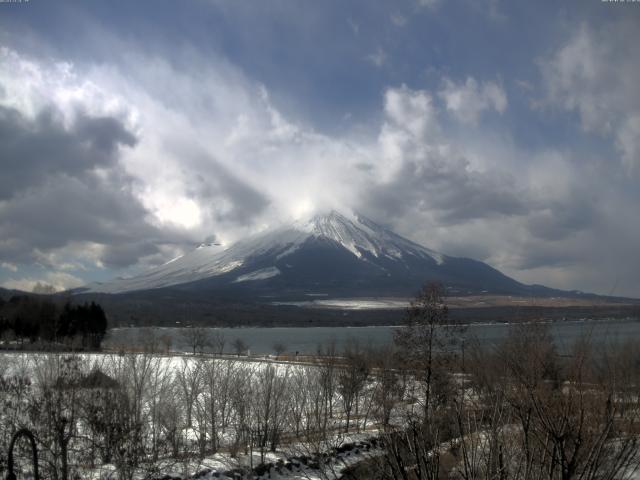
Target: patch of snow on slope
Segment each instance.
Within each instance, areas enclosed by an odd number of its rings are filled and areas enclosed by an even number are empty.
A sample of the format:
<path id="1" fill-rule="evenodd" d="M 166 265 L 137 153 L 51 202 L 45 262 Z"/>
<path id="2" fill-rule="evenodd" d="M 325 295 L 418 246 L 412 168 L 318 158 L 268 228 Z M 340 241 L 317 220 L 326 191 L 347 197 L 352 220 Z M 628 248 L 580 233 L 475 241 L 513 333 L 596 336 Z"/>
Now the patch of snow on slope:
<path id="1" fill-rule="evenodd" d="M 253 272 L 239 276 L 233 281 L 236 283 L 247 281 L 253 281 L 266 279 L 271 278 L 280 274 L 280 270 L 276 267 L 269 267 L 263 269 L 257 270 Z"/>

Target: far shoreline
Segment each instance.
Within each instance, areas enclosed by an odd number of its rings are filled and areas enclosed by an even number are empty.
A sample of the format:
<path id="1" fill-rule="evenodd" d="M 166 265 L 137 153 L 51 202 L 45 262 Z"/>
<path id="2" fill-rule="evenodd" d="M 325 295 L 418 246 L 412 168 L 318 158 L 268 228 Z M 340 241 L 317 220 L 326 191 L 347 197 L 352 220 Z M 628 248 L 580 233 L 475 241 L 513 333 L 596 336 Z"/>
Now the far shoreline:
<path id="1" fill-rule="evenodd" d="M 390 324 L 350 325 L 336 326 L 326 325 L 302 326 L 254 325 L 220 326 L 199 325 L 179 325 L 171 326 L 161 325 L 157 326 L 151 325 L 137 326 L 133 325 L 129 326 L 119 326 L 108 328 L 108 331 L 113 331 L 135 329 L 155 329 L 159 330 L 180 329 L 200 328 L 207 329 L 229 329 L 233 330 L 254 329 L 307 329 L 305 330 L 330 328 L 341 329 L 384 328 L 402 328 L 406 326 L 402 324 Z M 548 319 L 504 322 L 500 321 L 485 322 L 448 323 L 442 326 L 451 327 L 467 327 L 496 326 L 500 325 L 509 326 L 537 324 L 568 324 L 591 323 L 621 323 L 640 322 L 640 316 L 630 316 L 626 317 L 596 318 L 570 319 Z"/>

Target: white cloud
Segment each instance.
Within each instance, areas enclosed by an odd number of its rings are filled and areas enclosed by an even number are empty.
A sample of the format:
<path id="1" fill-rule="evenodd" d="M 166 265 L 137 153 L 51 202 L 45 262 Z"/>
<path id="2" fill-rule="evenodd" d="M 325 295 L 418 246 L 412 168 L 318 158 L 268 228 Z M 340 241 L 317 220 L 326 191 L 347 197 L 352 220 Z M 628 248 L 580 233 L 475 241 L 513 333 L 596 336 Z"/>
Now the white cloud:
<path id="1" fill-rule="evenodd" d="M 385 92 L 384 103 L 384 111 L 390 121 L 408 132 L 415 138 L 429 137 L 433 134 L 439 132 L 439 127 L 436 108 L 434 107 L 432 97 L 427 91 L 421 90 L 412 90 L 405 86 L 398 88 L 390 88 Z"/>
<path id="2" fill-rule="evenodd" d="M 12 263 L 8 262 L 1 262 L 0 265 L 1 268 L 12 271 L 13 272 L 17 272 L 18 269 L 16 265 Z"/>
<path id="3" fill-rule="evenodd" d="M 440 4 L 440 0 L 417 0 L 417 5 L 421 7 L 425 7 L 430 9 L 434 9 Z"/>
<path id="4" fill-rule="evenodd" d="M 370 216 L 387 220 L 398 231 L 421 243 L 450 254 L 468 256 L 483 260 L 523 281 L 565 288 L 608 293 L 616 278 L 621 278 L 616 294 L 636 295 L 640 286 L 633 271 L 640 267 L 631 243 L 624 239 L 640 238 L 640 226 L 612 212 L 623 211 L 631 199 L 623 189 L 594 196 L 593 191 L 603 191 L 601 181 L 613 174 L 596 158 L 577 158 L 572 152 L 551 149 L 538 152 L 523 151 L 500 136 L 492 138 L 491 132 L 460 138 L 448 131 L 440 121 L 438 109 L 428 91 L 411 89 L 405 86 L 386 90 L 384 106 L 385 118 L 378 139 L 379 154 L 373 154 L 373 181 L 361 189 L 363 201 L 359 204 Z M 616 230 L 620 244 L 614 256 L 603 239 Z M 629 261 L 623 266 L 613 258 L 623 253 Z"/>
<path id="5" fill-rule="evenodd" d="M 391 21 L 395 26 L 399 27 L 403 27 L 407 24 L 408 20 L 407 17 L 399 13 L 395 13 L 390 16 Z"/>
<path id="6" fill-rule="evenodd" d="M 59 272 L 50 272 L 38 278 L 30 277 L 18 279 L 10 279 L 3 282 L 2 287 L 9 289 L 15 289 L 30 292 L 42 293 L 43 287 L 48 286 L 53 287 L 53 291 L 61 291 L 82 286 L 85 282 L 79 278 L 67 273 Z"/>
<path id="7" fill-rule="evenodd" d="M 430 94 L 423 90 L 413 90 L 404 86 L 397 88 L 387 89 L 384 96 L 384 106 L 385 120 L 381 128 L 378 138 L 378 145 L 381 161 L 377 162 L 377 179 L 383 183 L 391 181 L 400 172 L 407 162 L 417 161 L 421 162 L 425 160 L 430 150 L 436 147 L 436 140 L 440 135 L 440 128 L 437 116 L 437 112 Z"/>
<path id="8" fill-rule="evenodd" d="M 640 64 L 637 60 L 636 46 L 640 38 L 636 23 L 629 21 L 620 21 L 595 29 L 584 24 L 574 31 L 554 54 L 539 62 L 546 89 L 546 105 L 578 113 L 582 129 L 586 132 L 612 139 L 614 147 L 618 149 L 622 163 L 630 172 L 640 167 L 640 90 L 637 85 L 640 74 Z"/>
<path id="9" fill-rule="evenodd" d="M 387 55 L 385 51 L 379 46 L 376 51 L 370 54 L 365 57 L 368 62 L 375 66 L 379 68 L 386 64 L 387 60 Z"/>
<path id="10" fill-rule="evenodd" d="M 433 92 L 403 86 L 385 89 L 381 107 L 382 121 L 364 135 L 325 136 L 277 107 L 264 87 L 246 78 L 239 69 L 218 58 L 194 59 L 181 69 L 161 60 L 129 52 L 120 65 L 88 65 L 80 76 L 72 65 L 67 65 L 68 83 L 59 88 L 75 92 L 75 85 L 93 85 L 87 90 L 99 93 L 80 96 L 89 108 L 104 109 L 109 104 L 134 127 L 139 137 L 135 148 L 125 150 L 118 161 L 133 179 L 135 193 L 150 215 L 139 219 L 167 232 L 179 231 L 195 243 L 213 234 L 226 243 L 278 221 L 329 207 L 362 209 L 375 219 L 391 222 L 398 232 L 446 253 L 476 256 L 527 280 L 573 288 L 595 283 L 598 268 L 572 276 L 573 286 L 557 266 L 547 264 L 563 256 L 578 261 L 591 261 L 590 247 L 596 244 L 597 234 L 585 228 L 584 219 L 593 214 L 579 204 L 587 195 L 576 187 L 584 183 L 587 190 L 599 175 L 577 168 L 566 152 L 554 152 L 545 160 L 511 146 L 503 138 L 489 146 L 473 139 L 461 139 L 447 127 Z M 498 82 L 479 82 L 471 77 L 459 84 L 444 78 L 442 90 L 434 94 L 443 99 L 447 111 L 463 122 L 476 122 L 485 111 L 505 112 L 507 97 Z M 70 243 L 56 251 L 50 269 L 69 264 L 74 251 L 83 253 L 82 262 L 102 262 L 110 245 L 87 241 Z M 184 244 L 161 244 L 153 251 L 114 252 L 146 264 L 160 263 L 179 253 Z M 51 82 L 46 77 L 55 73 L 33 61 L 38 74 L 25 73 L 34 87 L 14 97 L 28 103 Z M 78 279 L 41 276 L 9 280 L 14 287 L 33 288 L 38 281 L 62 288 L 77 286 Z M 629 120 L 629 139 L 621 134 L 621 147 L 632 155 L 637 124 Z M 625 237 L 638 238 L 632 230 Z M 51 258 L 51 252 L 43 252 L 43 258 Z M 522 174 L 524 164 L 531 168 Z"/>
<path id="11" fill-rule="evenodd" d="M 482 113 L 489 110 L 493 110 L 499 113 L 503 113 L 507 107 L 507 97 L 502 86 L 495 82 L 491 81 L 479 83 L 472 77 L 468 77 L 464 83 L 458 84 L 447 78 L 444 79 L 443 86 L 439 92 L 439 96 L 445 103 L 447 109 L 455 118 L 464 123 L 477 124 L 479 118 Z"/>
<path id="12" fill-rule="evenodd" d="M 71 125 L 78 114 L 94 116 L 114 116 L 125 121 L 127 127 L 135 129 L 136 112 L 128 107 L 124 98 L 107 90 L 87 78 L 79 76 L 71 63 L 45 60 L 35 60 L 21 55 L 17 52 L 6 47 L 0 47 L 0 62 L 4 67 L 0 72 L 0 82 L 4 95 L 0 95 L 0 105 L 16 109 L 28 118 L 33 119 L 43 110 L 54 105 L 62 115 L 65 126 Z"/>
<path id="13" fill-rule="evenodd" d="M 192 69 L 178 69 L 161 60 L 129 53 L 120 65 L 87 65 L 80 74 L 75 66 L 25 58 L 16 52 L 6 51 L 17 67 L 11 74 L 0 75 L 0 81 L 17 108 L 37 114 L 38 109 L 46 108 L 47 89 L 55 100 L 61 98 L 60 91 L 78 91 L 82 86 L 91 85 L 91 95 L 83 94 L 73 108 L 60 99 L 52 103 L 70 116 L 79 108 L 98 112 L 115 111 L 129 122 L 138 134 L 136 146 L 120 153 L 119 164 L 132 179 L 131 188 L 148 213 L 137 221 L 167 232 L 176 231 L 196 244 L 212 234 L 218 234 L 223 241 L 230 242 L 266 224 L 298 214 L 302 210 L 341 207 L 355 203 L 360 186 L 371 179 L 371 174 L 357 167 L 370 162 L 377 145 L 324 136 L 299 122 L 292 121 L 274 105 L 265 87 L 247 80 L 238 69 L 219 59 L 194 60 Z M 73 263 L 68 256 L 74 251 L 83 253 L 82 263 L 104 267 L 109 247 L 93 240 L 77 241 L 70 239 L 68 244 L 33 251 L 37 261 L 47 268 L 60 269 Z M 167 245 L 158 245 L 146 257 L 142 251 L 120 252 L 126 259 L 146 258 L 157 263 L 157 251 L 177 253 Z M 62 69 L 65 78 L 55 78 Z"/>
<path id="14" fill-rule="evenodd" d="M 532 83 L 526 80 L 520 79 L 519 79 L 515 81 L 515 82 L 518 87 L 519 88 L 524 92 L 529 92 L 533 91 L 535 87 L 534 87 Z"/>
<path id="15" fill-rule="evenodd" d="M 352 31 L 355 35 L 358 35 L 360 30 L 360 26 L 357 22 L 350 18 L 348 19 L 347 20 L 348 24 Z"/>

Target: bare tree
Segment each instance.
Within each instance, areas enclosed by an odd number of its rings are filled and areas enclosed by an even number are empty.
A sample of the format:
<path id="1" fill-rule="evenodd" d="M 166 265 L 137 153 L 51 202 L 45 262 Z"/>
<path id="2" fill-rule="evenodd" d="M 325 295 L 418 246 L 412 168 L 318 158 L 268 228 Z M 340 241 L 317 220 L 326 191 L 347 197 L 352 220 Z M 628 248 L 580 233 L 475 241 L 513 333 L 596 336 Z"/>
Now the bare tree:
<path id="1" fill-rule="evenodd" d="M 479 480 L 629 480 L 640 465 L 640 352 L 634 343 L 596 350 L 588 336 L 560 355 L 555 348 L 549 324 L 517 325 L 500 345 L 482 348 L 470 340 L 466 368 L 460 373 L 451 332 L 442 297 L 429 291 L 427 297 L 414 303 L 406 333 L 398 333 L 395 349 L 367 350 L 350 343 L 339 357 L 330 345 L 313 365 L 293 366 L 204 357 L 167 358 L 154 353 L 156 347 L 137 353 L 110 355 L 49 355 L 0 357 L 0 447 L 4 447 L 12 432 L 23 426 L 35 431 L 44 476 L 57 480 L 105 475 L 95 469 L 114 469 L 118 479 L 157 478 L 171 465 L 188 478 L 207 453 L 229 449 L 232 456 L 258 451 L 264 462 L 268 451 L 282 448 L 308 458 L 310 478 L 341 478 L 343 465 L 333 454 L 345 440 L 345 430 L 366 429 L 370 416 L 380 421 L 384 454 L 371 457 L 373 467 L 362 478 Z M 0 457 L 0 470 L 7 460 Z"/>
<path id="2" fill-rule="evenodd" d="M 286 347 L 283 342 L 275 342 L 272 347 L 274 352 L 276 356 L 277 357 L 281 356 L 286 351 Z"/>
<path id="3" fill-rule="evenodd" d="M 348 432 L 351 418 L 354 409 L 358 413 L 358 402 L 360 393 L 364 387 L 369 374 L 369 366 L 364 353 L 360 351 L 357 343 L 353 343 L 347 346 L 344 355 L 344 363 L 340 368 L 338 374 L 338 391 L 341 396 L 342 404 L 346 419 L 345 432 Z"/>
<path id="4" fill-rule="evenodd" d="M 195 402 L 202 389 L 203 362 L 199 361 L 195 361 L 188 358 L 182 358 L 180 365 L 176 368 L 175 375 L 176 382 L 181 393 L 183 404 L 186 414 L 186 427 L 190 429 L 193 425 L 193 418 L 192 414 Z"/>
<path id="5" fill-rule="evenodd" d="M 461 380 L 453 400 L 456 422 L 456 441 L 452 443 L 451 452 L 460 462 L 449 475 L 455 478 L 469 479 L 486 478 L 501 480 L 509 478 L 510 468 L 515 458 L 512 454 L 513 446 L 518 441 L 514 437 L 513 425 L 510 416 L 511 411 L 506 401 L 506 386 L 503 375 L 504 369 L 496 355 L 491 351 L 481 348 L 478 344 L 472 343 L 470 351 L 470 362 L 469 375 Z"/>
<path id="6" fill-rule="evenodd" d="M 624 478 L 632 468 L 637 468 L 638 452 L 638 437 L 635 432 L 640 413 L 637 392 L 628 397 L 629 384 L 618 380 L 629 376 L 629 371 L 637 370 L 630 363 L 610 361 L 619 355 L 594 355 L 589 338 L 576 342 L 570 355 L 561 362 L 558 356 L 549 352 L 547 326 L 530 325 L 520 328 L 521 337 L 507 339 L 505 347 L 506 368 L 510 384 L 508 400 L 519 422 L 522 441 L 523 471 L 530 476 L 568 479 Z M 638 388 L 634 381 L 631 390 Z M 530 340 L 524 345 L 522 338 Z M 516 360 L 515 349 L 519 352 Z"/>
<path id="7" fill-rule="evenodd" d="M 264 462 L 264 457 L 268 447 L 272 452 L 277 448 L 289 409 L 288 383 L 289 375 L 289 368 L 280 369 L 272 364 L 268 364 L 254 373 L 254 388 L 253 403 L 254 423 L 251 430 L 256 434 L 255 443 L 260 452 L 261 462 Z"/>
<path id="8" fill-rule="evenodd" d="M 211 360 L 204 363 L 203 378 L 203 399 L 205 404 L 206 420 L 209 432 L 209 440 L 212 452 L 216 452 L 218 450 L 222 433 L 229 425 L 232 412 L 231 401 L 233 390 L 234 377 L 239 365 L 232 360 Z"/>
<path id="9" fill-rule="evenodd" d="M 243 340 L 240 338 L 236 338 L 233 343 L 232 345 L 234 350 L 238 357 L 239 356 L 243 354 L 246 354 L 249 348 L 248 344 Z"/>
<path id="10" fill-rule="evenodd" d="M 455 447 L 460 463 L 448 476 L 455 478 L 472 479 L 514 479 L 531 480 L 627 478 L 638 468 L 638 444 L 637 426 L 640 414 L 637 391 L 637 360 L 629 361 L 635 355 L 625 356 L 622 352 L 594 354 L 588 339 L 577 342 L 569 356 L 561 357 L 555 352 L 548 324 L 529 324 L 516 327 L 496 352 L 477 348 L 471 350 L 470 384 L 460 390 L 455 401 L 459 436 Z"/>
<path id="11" fill-rule="evenodd" d="M 149 448 L 149 437 L 150 423 L 148 414 L 149 394 L 151 390 L 154 373 L 159 366 L 160 359 L 151 353 L 146 352 L 139 354 L 112 355 L 108 364 L 109 371 L 121 387 L 121 394 L 116 398 L 117 404 L 115 422 L 118 434 L 114 451 L 114 462 L 119 478 L 126 479 L 134 478 L 140 469 L 154 469 L 153 458 L 148 454 Z"/>
<path id="12" fill-rule="evenodd" d="M 25 355 L 14 357 L 0 355 L 0 457 L 0 476 L 2 476 L 7 465 L 6 453 L 9 447 L 9 443 L 14 432 L 25 426 L 25 421 L 30 404 L 30 399 L 34 398 L 34 386 L 31 378 L 32 374 L 31 363 Z"/>
<path id="13" fill-rule="evenodd" d="M 209 341 L 210 344 L 214 353 L 218 355 L 223 355 L 224 349 L 226 343 L 226 339 L 224 333 L 219 330 L 215 329 L 211 333 Z"/>
<path id="14" fill-rule="evenodd" d="M 326 403 L 328 417 L 333 419 L 334 401 L 334 396 L 336 391 L 337 375 L 337 366 L 338 362 L 336 344 L 335 339 L 331 339 L 324 348 L 321 344 L 318 348 L 317 356 L 318 360 L 317 362 L 320 370 L 320 382 L 323 392 L 323 397 Z"/>
<path id="15" fill-rule="evenodd" d="M 207 330 L 201 327 L 187 327 L 182 330 L 183 339 L 191 350 L 194 356 L 197 353 L 203 353 L 205 348 L 209 345 L 209 340 Z"/>
<path id="16" fill-rule="evenodd" d="M 442 285 L 430 284 L 425 286 L 409 307 L 404 327 L 397 330 L 394 338 L 400 365 L 410 373 L 406 402 L 403 413 L 403 428 L 387 432 L 384 436 L 386 448 L 384 471 L 391 478 L 439 479 L 441 473 L 441 444 L 452 438 L 454 421 L 450 406 L 454 389 L 450 369 L 456 354 L 455 344 L 460 335 L 450 324 Z"/>
<path id="17" fill-rule="evenodd" d="M 150 421 L 151 435 L 151 448 L 153 461 L 157 460 L 160 452 L 160 448 L 163 441 L 160 425 L 160 417 L 164 399 L 174 395 L 174 378 L 172 373 L 161 359 L 156 359 L 153 366 L 150 377 L 148 393 L 149 398 L 148 405 Z"/>
<path id="18" fill-rule="evenodd" d="M 160 342 L 162 346 L 165 353 L 169 353 L 171 350 L 173 340 L 170 334 L 163 334 L 160 338 Z"/>
<path id="19" fill-rule="evenodd" d="M 315 380 L 312 369 L 315 367 L 303 367 L 292 370 L 290 379 L 291 387 L 291 425 L 290 427 L 295 434 L 296 438 L 300 438 L 303 429 L 305 424 L 305 414 L 310 399 L 312 386 L 311 382 Z"/>
<path id="20" fill-rule="evenodd" d="M 418 296 L 413 300 L 407 312 L 406 322 L 403 328 L 396 330 L 394 339 L 400 358 L 408 368 L 415 372 L 416 379 L 422 390 L 419 400 L 422 404 L 424 419 L 428 422 L 430 415 L 430 409 L 434 406 L 435 396 L 446 393 L 445 391 L 437 391 L 438 387 L 444 387 L 442 383 L 457 352 L 454 347 L 459 339 L 458 327 L 451 324 L 448 313 L 448 308 L 444 300 L 445 291 L 441 285 L 435 284 L 430 284 L 425 286 Z"/>
<path id="21" fill-rule="evenodd" d="M 251 431 L 252 413 L 252 404 L 251 400 L 252 396 L 252 372 L 244 365 L 238 365 L 234 373 L 233 380 L 231 387 L 231 403 L 234 413 L 234 437 L 229 449 L 232 456 L 234 458 L 242 447 L 247 448 L 251 440 L 246 434 Z"/>
<path id="22" fill-rule="evenodd" d="M 326 398 L 328 391 L 326 387 L 326 378 L 327 370 L 322 367 L 310 366 L 305 369 L 306 384 L 305 385 L 306 399 L 301 406 L 303 411 L 302 422 L 303 428 L 297 441 L 288 447 L 296 455 L 310 459 L 310 463 L 316 468 L 306 474 L 301 472 L 310 479 L 314 478 L 333 479 L 340 478 L 340 472 L 344 466 L 329 455 L 344 443 L 344 434 L 337 420 L 330 418 L 329 409 L 329 403 Z"/>
<path id="23" fill-rule="evenodd" d="M 395 354 L 391 347 L 384 347 L 376 351 L 372 352 L 373 365 L 375 378 L 373 398 L 376 408 L 376 415 L 383 427 L 383 431 L 388 431 L 391 425 L 391 419 L 392 413 L 396 406 L 402 399 L 404 394 L 404 390 L 395 360 Z"/>
<path id="24" fill-rule="evenodd" d="M 73 472 L 69 464 L 71 443 L 78 434 L 78 417 L 80 413 L 80 382 L 83 373 L 79 357 L 50 354 L 36 359 L 35 367 L 38 389 L 31 411 L 34 416 L 33 424 L 37 425 L 36 436 L 38 443 L 45 454 L 42 457 L 46 464 L 45 473 L 56 480 L 66 480 L 71 477 Z"/>

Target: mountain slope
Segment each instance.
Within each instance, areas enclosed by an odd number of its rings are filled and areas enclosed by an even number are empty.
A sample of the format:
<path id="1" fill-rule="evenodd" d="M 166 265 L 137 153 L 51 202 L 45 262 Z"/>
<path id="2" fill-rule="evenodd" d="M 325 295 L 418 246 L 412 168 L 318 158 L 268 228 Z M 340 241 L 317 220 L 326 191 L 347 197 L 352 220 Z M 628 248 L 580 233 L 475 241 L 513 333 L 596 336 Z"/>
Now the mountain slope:
<path id="1" fill-rule="evenodd" d="M 410 241 L 361 216 L 347 216 L 333 211 L 307 220 L 294 222 L 250 237 L 225 248 L 212 244 L 204 244 L 183 256 L 137 277 L 88 286 L 85 292 L 117 293 L 166 288 L 194 291 L 207 291 L 271 297 L 320 295 L 333 296 L 374 296 L 409 295 L 415 292 L 423 282 L 436 281 L 444 283 L 455 293 L 545 294 L 545 287 L 534 287 L 523 285 L 484 263 L 470 259 L 446 256 Z"/>

